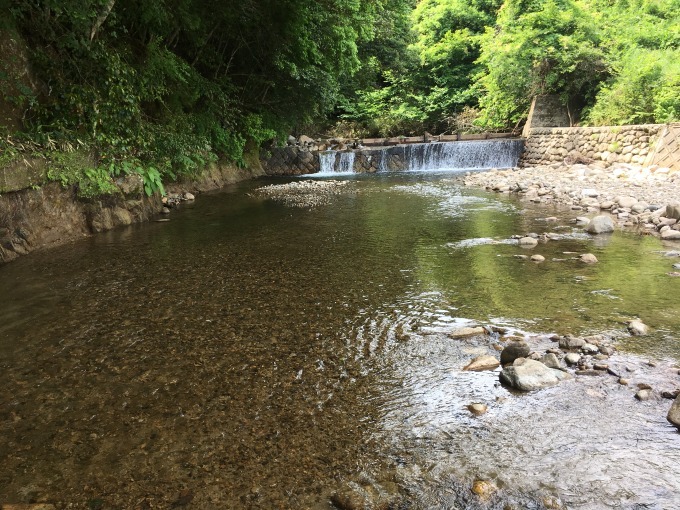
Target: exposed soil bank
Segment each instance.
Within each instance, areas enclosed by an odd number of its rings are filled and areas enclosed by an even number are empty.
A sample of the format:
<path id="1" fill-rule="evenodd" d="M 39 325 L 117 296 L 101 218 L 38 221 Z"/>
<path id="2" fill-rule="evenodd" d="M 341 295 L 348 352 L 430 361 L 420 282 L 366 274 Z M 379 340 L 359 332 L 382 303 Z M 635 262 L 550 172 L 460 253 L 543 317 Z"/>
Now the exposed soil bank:
<path id="1" fill-rule="evenodd" d="M 164 204 L 159 195 L 148 197 L 144 194 L 141 178 L 136 175 L 115 180 L 120 192 L 116 194 L 92 199 L 79 198 L 74 187 L 64 188 L 55 182 L 47 183 L 35 189 L 25 189 L 0 195 L 0 265 L 36 250 L 64 244 L 86 236 L 120 227 L 151 220 L 163 211 L 165 205 L 172 206 L 175 201 Z M 183 191 L 202 192 L 221 188 L 229 184 L 256 177 L 262 174 L 261 166 L 250 158 L 247 168 L 239 168 L 234 165 L 210 165 L 197 178 L 181 180 L 166 187 L 171 198 Z"/>

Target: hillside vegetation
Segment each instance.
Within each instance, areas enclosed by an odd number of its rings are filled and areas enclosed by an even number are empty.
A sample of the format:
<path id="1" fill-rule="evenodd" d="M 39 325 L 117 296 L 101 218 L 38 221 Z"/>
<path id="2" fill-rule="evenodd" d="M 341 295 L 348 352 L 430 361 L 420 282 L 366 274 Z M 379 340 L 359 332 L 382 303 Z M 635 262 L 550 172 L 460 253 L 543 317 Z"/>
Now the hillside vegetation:
<path id="1" fill-rule="evenodd" d="M 27 151 L 51 152 L 64 169 L 71 167 L 67 154 L 84 150 L 96 167 L 63 172 L 59 177 L 66 185 L 84 179 L 99 183 L 94 192 L 105 191 L 110 176 L 138 171 L 152 191 L 160 189 L 162 181 L 195 173 L 212 161 L 225 160 L 242 164 L 246 145 L 305 131 L 312 135 L 335 132 L 359 136 L 506 129 L 521 125 L 534 94 L 557 93 L 580 117 L 581 123 L 610 124 L 674 121 L 680 119 L 680 0 L 419 0 L 245 0 L 234 2 L 204 0 L 6 0 L 0 7 L 3 32 L 17 35 L 26 46 L 36 87 L 27 87 L 14 73 L 10 55 L 0 59 L 0 93 L 4 102 L 22 111 L 22 129 L 6 125 L 0 163 Z"/>

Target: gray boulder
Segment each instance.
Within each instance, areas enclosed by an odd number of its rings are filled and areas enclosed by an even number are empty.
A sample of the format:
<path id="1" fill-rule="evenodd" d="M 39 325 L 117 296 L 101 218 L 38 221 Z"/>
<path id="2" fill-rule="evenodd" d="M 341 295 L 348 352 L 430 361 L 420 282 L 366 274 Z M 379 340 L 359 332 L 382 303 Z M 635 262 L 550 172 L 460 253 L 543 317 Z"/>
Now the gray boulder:
<path id="1" fill-rule="evenodd" d="M 553 353 L 546 353 L 541 357 L 540 361 L 549 368 L 556 369 L 560 369 L 560 363 L 558 357 Z"/>
<path id="2" fill-rule="evenodd" d="M 521 391 L 532 391 L 556 385 L 562 380 L 573 377 L 564 371 L 549 368 L 541 362 L 523 358 L 519 358 L 510 366 L 504 368 L 500 375 L 500 382 Z"/>
<path id="3" fill-rule="evenodd" d="M 609 233 L 614 231 L 614 224 L 610 216 L 600 215 L 594 217 L 585 229 L 588 233 L 595 234 Z"/>
<path id="4" fill-rule="evenodd" d="M 519 341 L 517 342 L 513 342 L 509 344 L 505 347 L 501 353 L 500 360 L 501 364 L 504 365 L 512 363 L 519 358 L 523 358 L 527 357 L 530 353 L 530 348 L 525 342 Z"/>
<path id="5" fill-rule="evenodd" d="M 668 218 L 672 218 L 677 220 L 680 219 L 680 203 L 676 202 L 675 202 L 668 204 L 666 207 L 665 216 Z"/>
<path id="6" fill-rule="evenodd" d="M 529 237 L 523 237 L 518 240 L 518 244 L 521 246 L 526 247 L 532 247 L 537 246 L 538 242 L 535 238 Z"/>
<path id="7" fill-rule="evenodd" d="M 559 348 L 568 350 L 572 349 L 581 349 L 587 342 L 582 338 L 574 337 L 570 335 L 563 336 L 559 340 Z"/>
<path id="8" fill-rule="evenodd" d="M 665 240 L 676 240 L 680 239 L 680 231 L 670 229 L 666 229 L 661 232 L 661 238 Z"/>
<path id="9" fill-rule="evenodd" d="M 680 395 L 674 401 L 668 413 L 667 417 L 668 421 L 678 428 L 680 429 Z"/>

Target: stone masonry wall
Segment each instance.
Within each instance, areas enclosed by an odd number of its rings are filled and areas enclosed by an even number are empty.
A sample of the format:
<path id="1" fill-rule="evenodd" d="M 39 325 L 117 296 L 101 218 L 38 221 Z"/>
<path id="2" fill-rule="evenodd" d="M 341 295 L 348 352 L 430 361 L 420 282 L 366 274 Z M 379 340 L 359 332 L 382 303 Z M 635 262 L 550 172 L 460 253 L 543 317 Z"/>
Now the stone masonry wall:
<path id="1" fill-rule="evenodd" d="M 579 162 L 584 159 L 609 163 L 634 163 L 642 165 L 652 165 L 657 140 L 667 125 L 631 125 L 629 126 L 607 127 L 540 128 L 531 129 L 525 143 L 525 149 L 520 162 L 521 166 L 541 165 L 567 161 Z"/>
<path id="2" fill-rule="evenodd" d="M 265 174 L 270 175 L 298 175 L 311 173 L 315 173 L 319 171 L 319 159 L 317 153 L 306 149 L 298 147 L 280 147 L 261 152 L 260 161 Z"/>

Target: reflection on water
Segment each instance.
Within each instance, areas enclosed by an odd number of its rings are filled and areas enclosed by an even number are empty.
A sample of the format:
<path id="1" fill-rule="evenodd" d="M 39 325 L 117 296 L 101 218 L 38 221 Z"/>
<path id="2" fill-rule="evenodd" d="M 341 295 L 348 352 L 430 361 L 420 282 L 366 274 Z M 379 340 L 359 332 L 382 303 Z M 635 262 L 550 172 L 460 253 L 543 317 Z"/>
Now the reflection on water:
<path id="1" fill-rule="evenodd" d="M 659 240 L 618 234 L 594 241 L 573 230 L 560 210 L 523 210 L 513 200 L 457 187 L 451 175 L 404 175 L 357 177 L 356 193 L 336 197 L 332 204 L 309 210 L 291 208 L 247 194 L 258 182 L 204 197 L 172 216 L 172 221 L 119 230 L 68 247 L 31 255 L 0 269 L 0 459 L 0 502 L 47 501 L 82 508 L 328 508 L 329 494 L 361 476 L 399 487 L 404 508 L 541 508 L 545 498 L 559 498 L 570 508 L 674 508 L 680 506 L 680 435 L 665 421 L 669 400 L 635 401 L 634 384 L 646 382 L 661 390 L 677 387 L 679 280 L 665 276 L 674 260 L 663 256 Z M 536 333 L 589 333 L 623 329 L 622 321 L 636 317 L 653 327 L 653 335 L 640 339 L 623 337 L 609 366 L 626 373 L 632 385 L 621 387 L 613 376 L 583 377 L 529 395 L 512 394 L 498 384 L 497 372 L 465 373 L 460 370 L 474 356 L 495 352 L 493 336 L 454 341 L 445 335 L 450 329 L 478 321 Z M 552 231 L 563 236 L 528 252 L 503 241 L 515 234 Z M 475 477 L 493 481 L 502 497 L 483 503 L 468 490 Z M 576 261 L 572 253 L 593 252 L 601 262 L 589 267 Z M 474 418 L 465 407 L 473 401 L 488 404 L 489 413 Z M 538 252 L 547 258 L 542 265 L 513 257 Z M 555 225 L 540 219 L 553 214 L 564 218 Z M 541 336 L 535 345 L 549 348 L 550 341 Z"/>

